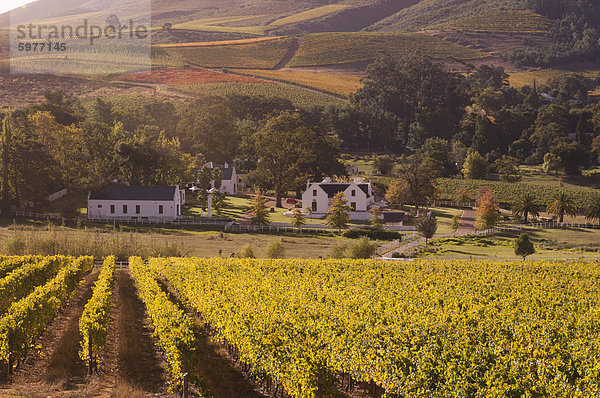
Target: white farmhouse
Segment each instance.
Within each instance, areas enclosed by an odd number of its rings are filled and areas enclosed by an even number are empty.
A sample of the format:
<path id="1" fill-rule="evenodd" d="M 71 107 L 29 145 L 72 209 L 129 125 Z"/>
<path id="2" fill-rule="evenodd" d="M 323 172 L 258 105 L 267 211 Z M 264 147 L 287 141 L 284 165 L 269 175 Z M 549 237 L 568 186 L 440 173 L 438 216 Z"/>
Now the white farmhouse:
<path id="1" fill-rule="evenodd" d="M 239 176 L 237 172 L 236 167 L 227 163 L 221 165 L 211 162 L 210 162 L 205 165 L 211 169 L 218 168 L 221 172 L 223 176 L 220 187 L 215 187 L 222 193 L 229 195 L 235 195 L 238 193 L 239 185 Z"/>
<path id="2" fill-rule="evenodd" d="M 93 220 L 104 219 L 130 221 L 172 221 L 181 216 L 182 207 L 185 203 L 185 190 L 180 190 L 178 186 L 132 186 L 112 184 L 100 190 L 90 192 L 88 196 L 88 218 Z"/>
<path id="3" fill-rule="evenodd" d="M 348 202 L 349 206 L 353 209 L 350 213 L 351 219 L 370 219 L 371 217 L 369 210 L 374 201 L 374 197 L 371 184 L 365 182 L 361 179 L 357 178 L 351 183 L 344 183 L 332 182 L 330 178 L 327 178 L 319 183 L 312 183 L 308 181 L 306 190 L 302 196 L 302 202 L 304 207 L 310 208 L 314 217 L 320 217 L 324 216 L 329 208 L 332 199 L 338 192 L 343 192 Z"/>

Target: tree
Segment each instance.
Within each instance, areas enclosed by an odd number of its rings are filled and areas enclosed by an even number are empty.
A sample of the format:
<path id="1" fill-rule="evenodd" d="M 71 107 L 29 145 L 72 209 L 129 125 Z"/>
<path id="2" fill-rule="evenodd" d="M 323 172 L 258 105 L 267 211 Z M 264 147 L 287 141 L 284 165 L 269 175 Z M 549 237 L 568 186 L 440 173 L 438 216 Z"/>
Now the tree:
<path id="1" fill-rule="evenodd" d="M 433 237 L 438 227 L 436 218 L 430 213 L 424 214 L 416 219 L 416 226 L 417 230 L 426 240 L 426 245 L 429 239 Z"/>
<path id="2" fill-rule="evenodd" d="M 554 198 L 553 202 L 549 204 L 547 208 L 547 212 L 556 216 L 559 217 L 559 222 L 563 224 L 565 214 L 571 216 L 575 216 L 577 211 L 577 206 L 574 200 L 565 192 L 561 190 Z"/>
<path id="3" fill-rule="evenodd" d="M 183 150 L 193 155 L 202 154 L 207 159 L 219 163 L 231 162 L 237 156 L 241 140 L 240 132 L 237 127 L 231 110 L 223 105 L 213 105 L 207 106 L 201 103 L 192 103 L 183 108 L 180 114 L 180 119 L 177 125 L 177 131 L 181 141 Z"/>
<path id="4" fill-rule="evenodd" d="M 514 214 L 519 217 L 523 216 L 523 223 L 527 224 L 529 215 L 536 217 L 538 217 L 541 210 L 541 206 L 537 203 L 536 198 L 532 193 L 526 193 L 519 198 L 518 202 L 514 205 L 513 210 Z"/>
<path id="5" fill-rule="evenodd" d="M 282 208 L 282 199 L 288 191 L 305 185 L 308 178 L 316 176 L 318 169 L 326 162 L 337 161 L 339 153 L 334 144 L 320 135 L 306 124 L 298 114 L 283 113 L 267 119 L 264 127 L 258 130 L 253 136 L 254 145 L 257 158 L 256 168 L 248 175 L 249 179 L 264 189 L 274 189 L 276 198 L 276 205 Z M 326 156 L 324 152 L 325 147 L 329 148 Z"/>
<path id="6" fill-rule="evenodd" d="M 594 198 L 588 205 L 585 212 L 586 220 L 591 221 L 591 222 L 596 221 L 600 224 L 600 194 Z"/>
<path id="7" fill-rule="evenodd" d="M 516 255 L 521 256 L 525 260 L 528 255 L 533 255 L 536 251 L 533 242 L 529 238 L 528 234 L 521 234 L 515 241 L 514 245 L 515 253 Z"/>
<path id="8" fill-rule="evenodd" d="M 338 229 L 338 234 L 343 229 L 347 228 L 347 226 L 350 220 L 349 215 L 351 208 L 347 203 L 348 203 L 343 192 L 338 192 L 334 197 L 331 202 L 330 208 L 327 211 L 326 224 L 333 228 Z"/>
<path id="9" fill-rule="evenodd" d="M 395 164 L 394 160 L 391 156 L 387 155 L 383 155 L 375 158 L 374 162 L 374 166 L 377 171 L 383 176 L 385 176 L 389 174 L 393 171 Z"/>
<path id="10" fill-rule="evenodd" d="M 372 217 L 370 221 L 371 225 L 374 229 L 381 230 L 384 226 L 384 222 L 382 218 L 382 212 L 381 207 L 377 206 L 373 206 L 371 210 L 371 213 Z"/>
<path id="11" fill-rule="evenodd" d="M 550 152 L 544 155 L 544 162 L 542 166 L 542 170 L 547 174 L 555 174 L 556 177 L 558 177 L 558 174 L 561 168 L 561 160 L 559 156 L 554 153 Z"/>
<path id="12" fill-rule="evenodd" d="M 577 176 L 581 176 L 581 169 L 588 164 L 588 151 L 582 144 L 575 142 L 570 144 L 560 143 L 551 148 L 551 153 L 555 155 L 561 160 L 561 167 L 567 175 Z"/>
<path id="13" fill-rule="evenodd" d="M 498 222 L 500 218 L 499 206 L 497 201 L 491 190 L 485 186 L 481 191 L 477 202 L 478 206 L 475 224 L 475 227 L 479 230 L 483 230 L 493 228 Z"/>
<path id="14" fill-rule="evenodd" d="M 302 226 L 306 224 L 306 220 L 303 212 L 302 209 L 297 208 L 293 208 L 292 215 L 290 223 L 293 227 L 297 228 L 299 232 L 302 228 Z"/>
<path id="15" fill-rule="evenodd" d="M 255 189 L 255 195 L 252 202 L 251 209 L 251 223 L 259 225 L 269 225 L 269 214 L 267 206 L 266 208 L 267 199 L 264 195 L 261 189 Z"/>
<path id="16" fill-rule="evenodd" d="M 455 199 L 456 203 L 460 206 L 464 206 L 468 203 L 471 202 L 472 198 L 471 192 L 464 186 L 460 186 L 455 194 Z"/>
<path id="17" fill-rule="evenodd" d="M 397 168 L 399 176 L 397 180 L 391 185 L 386 194 L 386 200 L 390 203 L 403 205 L 408 204 L 414 204 L 417 212 L 420 206 L 425 206 L 429 201 L 434 199 L 437 193 L 437 184 L 436 186 L 437 171 L 431 168 L 431 165 L 423 163 L 418 155 L 413 155 L 400 160 Z"/>
<path id="18" fill-rule="evenodd" d="M 428 138 L 419 150 L 419 154 L 421 155 L 424 164 L 428 164 L 431 169 L 438 170 L 441 176 L 446 176 L 455 175 L 457 172 L 456 162 L 452 162 L 451 158 L 452 154 L 452 150 L 448 141 L 437 137 L 432 138 Z M 457 151 L 459 151 L 461 147 L 456 147 Z M 464 158 L 459 160 L 462 164 Z"/>
<path id="19" fill-rule="evenodd" d="M 489 164 L 486 159 L 482 156 L 477 151 L 471 150 L 467 155 L 462 171 L 466 179 L 484 179 L 487 175 Z"/>
<path id="20" fill-rule="evenodd" d="M 518 159 L 508 156 L 504 155 L 500 158 L 494 162 L 494 167 L 499 175 L 502 181 L 514 182 L 520 180 L 521 176 L 520 171 L 518 167 Z"/>
<path id="21" fill-rule="evenodd" d="M 212 199 L 212 205 L 217 214 L 221 215 L 223 211 L 223 210 L 227 209 L 230 205 L 230 203 L 227 198 L 225 194 L 224 194 L 219 191 L 218 191 L 213 194 Z"/>

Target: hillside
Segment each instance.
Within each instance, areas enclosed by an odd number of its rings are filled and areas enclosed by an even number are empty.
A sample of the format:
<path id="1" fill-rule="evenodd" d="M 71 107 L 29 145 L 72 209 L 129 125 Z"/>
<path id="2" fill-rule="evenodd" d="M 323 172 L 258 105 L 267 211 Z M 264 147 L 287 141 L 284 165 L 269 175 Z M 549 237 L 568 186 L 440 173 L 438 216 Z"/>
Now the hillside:
<path id="1" fill-rule="evenodd" d="M 424 29 L 430 26 L 463 18 L 476 16 L 494 11 L 503 10 L 520 10 L 525 9 L 524 1 L 520 0 L 501 0 L 492 2 L 484 0 L 423 0 L 411 7 L 403 9 L 396 13 L 380 21 L 365 29 L 368 31 L 381 31 L 385 32 L 402 31 L 412 31 Z"/>

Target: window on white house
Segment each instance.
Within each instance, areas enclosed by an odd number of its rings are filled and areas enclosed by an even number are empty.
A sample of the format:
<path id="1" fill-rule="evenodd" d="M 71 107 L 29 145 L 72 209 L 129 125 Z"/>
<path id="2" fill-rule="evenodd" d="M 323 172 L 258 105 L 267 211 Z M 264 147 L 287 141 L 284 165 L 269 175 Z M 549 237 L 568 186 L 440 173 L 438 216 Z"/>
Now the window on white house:
<path id="1" fill-rule="evenodd" d="M 123 214 L 127 214 L 128 213 L 128 209 L 127 205 L 123 205 Z"/>
<path id="2" fill-rule="evenodd" d="M 317 211 L 317 203 L 318 202 L 314 201 L 312 203 L 312 211 L 315 212 Z"/>
<path id="3" fill-rule="evenodd" d="M 356 196 L 356 190 L 352 190 L 351 192 L 351 196 L 354 197 Z"/>
<path id="4" fill-rule="evenodd" d="M 313 196 L 317 196 L 317 190 L 313 190 Z"/>
<path id="5" fill-rule="evenodd" d="M 159 205 L 159 214 L 163 214 L 163 205 Z"/>
<path id="6" fill-rule="evenodd" d="M 356 202 L 351 202 L 351 207 L 353 211 L 356 211 Z"/>
<path id="7" fill-rule="evenodd" d="M 99 210 L 100 209 L 102 208 L 102 205 L 99 205 L 97 206 Z"/>
<path id="8" fill-rule="evenodd" d="M 110 205 L 110 213 L 113 214 L 115 213 L 115 205 Z"/>
<path id="9" fill-rule="evenodd" d="M 140 214 L 141 210 L 140 205 L 136 205 L 136 214 Z"/>

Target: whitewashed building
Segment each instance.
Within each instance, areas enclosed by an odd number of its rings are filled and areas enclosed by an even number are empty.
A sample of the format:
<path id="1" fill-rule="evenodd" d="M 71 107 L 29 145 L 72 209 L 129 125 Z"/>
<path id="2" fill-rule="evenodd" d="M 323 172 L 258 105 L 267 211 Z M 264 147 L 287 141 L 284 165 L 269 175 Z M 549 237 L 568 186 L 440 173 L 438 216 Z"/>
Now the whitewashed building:
<path id="1" fill-rule="evenodd" d="M 211 169 L 217 168 L 222 172 L 223 178 L 219 187 L 215 187 L 222 193 L 229 195 L 235 195 L 238 193 L 240 181 L 239 180 L 239 176 L 235 166 L 225 163 L 224 165 L 220 165 L 212 162 L 210 162 L 205 165 Z"/>
<path id="2" fill-rule="evenodd" d="M 330 178 L 328 178 L 318 183 L 312 183 L 308 181 L 306 190 L 302 196 L 302 201 L 303 207 L 311 209 L 312 217 L 321 217 L 325 215 L 330 206 L 330 202 L 337 193 L 343 192 L 351 208 L 350 217 L 357 220 L 359 219 L 366 220 L 371 218 L 370 212 L 370 208 L 374 202 L 374 198 L 371 183 L 367 183 L 361 179 L 357 178 L 351 183 L 346 183 L 332 182 Z"/>
<path id="3" fill-rule="evenodd" d="M 182 208 L 185 203 L 185 190 L 181 190 L 178 186 L 132 186 L 112 184 L 102 189 L 90 192 L 88 196 L 88 218 L 92 220 L 102 219 L 136 221 L 173 221 L 182 215 Z"/>

